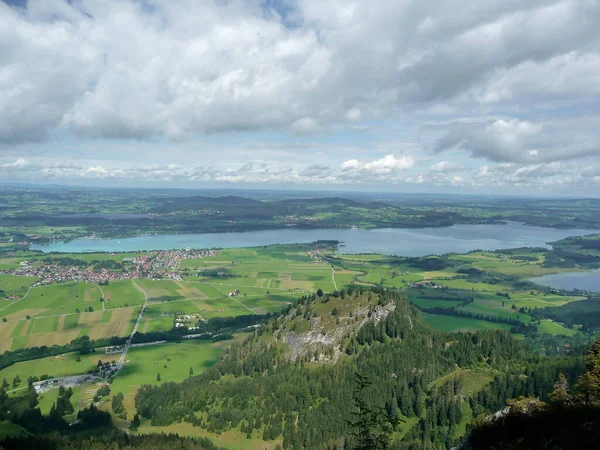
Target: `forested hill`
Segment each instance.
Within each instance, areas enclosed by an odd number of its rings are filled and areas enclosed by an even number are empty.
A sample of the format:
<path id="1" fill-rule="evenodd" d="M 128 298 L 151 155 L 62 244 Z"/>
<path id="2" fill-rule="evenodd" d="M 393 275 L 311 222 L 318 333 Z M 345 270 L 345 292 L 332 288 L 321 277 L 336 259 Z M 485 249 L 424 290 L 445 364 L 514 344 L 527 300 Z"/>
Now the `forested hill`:
<path id="1" fill-rule="evenodd" d="M 355 405 L 362 401 L 361 413 L 380 411 L 394 428 L 389 430 L 393 448 L 449 448 L 458 443 L 472 417 L 502 407 L 508 399 L 523 395 L 547 396 L 561 371 L 573 382 L 584 370 L 583 358 L 579 355 L 544 360 L 530 353 L 508 333 L 499 331 L 461 334 L 436 333 L 422 321 L 418 312 L 396 293 L 382 290 L 357 291 L 304 297 L 261 328 L 242 345 L 232 347 L 217 365 L 202 374 L 179 383 L 141 387 L 136 397 L 137 411 L 154 425 L 166 425 L 185 421 L 214 433 L 237 429 L 251 439 L 278 440 L 284 448 L 299 449 L 305 448 L 316 449 L 351 444 L 355 430 L 350 424 L 359 410 Z M 357 393 L 355 381 L 357 373 L 369 380 Z"/>

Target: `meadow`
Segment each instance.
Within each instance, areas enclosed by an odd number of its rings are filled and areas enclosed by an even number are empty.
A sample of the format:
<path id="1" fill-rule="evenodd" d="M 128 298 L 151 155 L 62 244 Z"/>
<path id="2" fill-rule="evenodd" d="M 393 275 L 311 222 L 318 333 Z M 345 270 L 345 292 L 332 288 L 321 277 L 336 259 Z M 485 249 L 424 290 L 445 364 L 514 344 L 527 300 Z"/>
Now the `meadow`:
<path id="1" fill-rule="evenodd" d="M 94 339 L 127 335 L 141 306 L 147 297 L 148 306 L 139 328 L 141 332 L 166 331 L 173 327 L 175 314 L 192 314 L 202 319 L 277 312 L 303 294 L 321 289 L 326 292 L 354 285 L 377 286 L 404 290 L 411 301 L 419 308 L 433 312 L 432 308 L 451 309 L 462 315 L 474 316 L 451 319 L 448 315 L 429 321 L 436 327 L 446 330 L 480 329 L 507 326 L 492 321 L 515 320 L 525 325 L 530 323 L 529 309 L 558 306 L 585 298 L 541 289 L 515 288 L 516 281 L 561 270 L 555 267 L 545 267 L 546 253 L 530 249 L 516 249 L 505 252 L 476 251 L 465 254 L 452 254 L 439 257 L 403 258 L 380 255 L 344 255 L 322 248 L 319 255 L 310 254 L 316 247 L 298 244 L 219 250 L 216 256 L 181 260 L 178 269 L 179 279 L 145 279 L 112 281 L 107 285 L 79 282 L 72 282 L 31 287 L 37 278 L 0 274 L 0 287 L 5 299 L 0 301 L 0 317 L 7 319 L 0 323 L 0 351 L 43 345 L 64 344 L 77 337 L 87 335 Z M 56 254 L 52 257 L 67 257 L 90 261 L 108 259 L 119 261 L 139 256 L 139 253 Z M 23 252 L 21 257 L 4 258 L 0 263 L 17 268 L 23 260 L 37 261 L 30 252 Z M 550 323 L 537 325 L 540 332 L 571 334 L 577 332 Z"/>
<path id="2" fill-rule="evenodd" d="M 524 325 L 531 325 L 531 317 L 526 313 L 530 310 L 552 306 L 560 306 L 573 301 L 584 300 L 585 296 L 569 295 L 533 285 L 522 288 L 522 281 L 531 277 L 558 272 L 565 269 L 545 265 L 546 253 L 530 249 L 515 249 L 507 252 L 476 251 L 465 254 L 451 254 L 440 257 L 410 258 L 399 258 L 380 255 L 335 255 L 332 261 L 337 273 L 345 270 L 360 274 L 344 284 L 373 284 L 387 288 L 403 289 L 413 304 L 428 313 L 423 313 L 428 323 L 435 328 L 446 331 L 471 331 L 497 328 L 510 329 L 509 325 L 500 321 L 516 321 Z M 572 335 L 577 332 L 555 323 L 543 321 L 535 325 L 540 333 Z M 435 307 L 456 312 L 456 316 L 445 314 L 435 314 Z M 576 267 L 568 270 L 582 270 Z M 474 317 L 462 317 L 466 314 Z"/>
<path id="3" fill-rule="evenodd" d="M 485 330 L 502 329 L 509 330 L 510 326 L 506 324 L 490 322 L 482 320 L 444 315 L 438 315 L 424 314 L 424 321 L 434 328 L 443 331 L 460 331 L 464 332 L 469 331 L 473 332 L 478 331 Z"/>
<path id="4" fill-rule="evenodd" d="M 40 377 L 46 375 L 52 378 L 56 377 L 72 375 L 83 374 L 95 369 L 99 359 L 107 359 L 104 352 L 98 352 L 80 356 L 80 362 L 77 361 L 79 355 L 75 352 L 18 363 L 12 365 L 0 370 L 0 380 L 6 379 L 10 385 L 9 391 L 14 389 L 12 383 L 13 379 L 18 375 L 22 381 L 17 385 L 17 389 L 27 389 L 27 377 L 32 376 Z"/>
<path id="5" fill-rule="evenodd" d="M 142 347 L 136 347 L 129 350 L 125 366 L 114 379 L 110 386 L 112 394 L 122 392 L 125 397 L 124 403 L 129 417 L 133 417 L 135 410 L 134 399 L 136 390 L 143 384 L 159 384 L 167 382 L 179 382 L 190 376 L 190 368 L 194 374 L 199 374 L 216 363 L 224 348 L 231 345 L 232 341 L 223 341 L 215 343 L 196 340 L 187 340 L 176 343 L 166 343 Z M 242 334 L 235 338 L 238 342 L 246 336 Z M 160 374 L 160 381 L 156 380 Z"/>
<path id="6" fill-rule="evenodd" d="M 0 352 L 22 348 L 46 345 L 63 345 L 80 336 L 87 335 L 92 339 L 108 338 L 114 336 L 125 336 L 129 334 L 140 308 L 132 306 L 125 307 L 124 304 L 143 304 L 143 295 L 132 287 L 130 281 L 126 280 L 130 285 L 121 284 L 111 288 L 110 295 L 120 297 L 123 291 L 130 302 L 113 303 L 113 309 L 104 310 L 102 287 L 96 284 L 80 282 L 73 282 L 39 286 L 28 290 L 21 298 L 4 300 L 4 304 L 0 309 L 0 315 L 3 319 L 0 323 Z M 32 283 L 31 277 L 13 277 L 4 281 L 18 287 L 22 283 Z M 135 297 L 129 297 L 128 292 L 134 293 Z"/>

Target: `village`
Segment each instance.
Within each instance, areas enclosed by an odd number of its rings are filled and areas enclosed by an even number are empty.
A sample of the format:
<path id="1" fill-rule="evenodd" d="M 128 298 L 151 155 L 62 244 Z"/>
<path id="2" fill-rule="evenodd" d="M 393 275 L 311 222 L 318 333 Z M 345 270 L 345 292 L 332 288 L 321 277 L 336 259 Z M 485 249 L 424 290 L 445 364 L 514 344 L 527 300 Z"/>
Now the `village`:
<path id="1" fill-rule="evenodd" d="M 180 275 L 175 272 L 181 260 L 186 259 L 214 258 L 218 255 L 218 250 L 192 249 L 188 247 L 186 249 L 168 250 L 146 253 L 134 258 L 124 258 L 118 269 L 98 267 L 92 262 L 86 267 L 75 265 L 63 265 L 60 261 L 44 262 L 40 265 L 36 262 L 24 261 L 20 263 L 20 268 L 0 271 L 4 274 L 37 277 L 40 279 L 34 283 L 32 287 L 43 285 L 76 281 L 104 284 L 118 280 L 142 278 L 165 278 L 177 280 L 181 279 Z M 114 252 L 109 255 L 114 256 Z"/>

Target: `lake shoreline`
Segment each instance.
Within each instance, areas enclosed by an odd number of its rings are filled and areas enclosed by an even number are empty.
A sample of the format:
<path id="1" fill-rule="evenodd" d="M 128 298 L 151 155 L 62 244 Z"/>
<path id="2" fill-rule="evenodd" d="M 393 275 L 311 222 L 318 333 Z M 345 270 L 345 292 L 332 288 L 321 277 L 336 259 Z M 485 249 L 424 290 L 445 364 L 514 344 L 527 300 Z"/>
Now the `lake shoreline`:
<path id="1" fill-rule="evenodd" d="M 503 224 L 461 225 L 453 225 L 448 227 L 352 229 L 344 228 L 322 229 L 283 229 L 221 233 L 181 234 L 158 234 L 116 238 L 80 238 L 65 242 L 57 241 L 47 244 L 31 244 L 30 249 L 44 252 L 75 253 L 122 252 L 151 251 L 192 248 L 205 249 L 243 248 L 260 247 L 271 245 L 306 244 L 317 241 L 338 241 L 342 243 L 340 254 L 376 253 L 393 256 L 402 256 L 413 257 L 451 253 L 465 253 L 475 250 L 494 250 L 524 247 L 540 247 L 550 249 L 550 243 L 571 236 L 581 236 L 600 232 L 600 230 L 586 230 L 580 229 L 560 230 L 549 228 L 529 226 L 513 222 L 507 222 Z"/>

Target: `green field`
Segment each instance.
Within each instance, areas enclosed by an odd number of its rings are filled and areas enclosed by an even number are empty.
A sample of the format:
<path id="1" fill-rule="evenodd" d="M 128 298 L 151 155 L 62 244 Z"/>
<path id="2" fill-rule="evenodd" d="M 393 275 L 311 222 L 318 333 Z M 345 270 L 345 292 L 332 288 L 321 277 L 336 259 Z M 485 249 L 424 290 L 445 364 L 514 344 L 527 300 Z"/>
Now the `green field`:
<path id="1" fill-rule="evenodd" d="M 108 309 L 138 305 L 143 305 L 145 299 L 141 291 L 137 288 L 135 286 L 131 280 L 119 280 L 110 282 L 108 285 L 99 286 L 100 294 L 103 299 L 104 297 L 104 308 Z"/>
<path id="2" fill-rule="evenodd" d="M 141 332 L 163 331 L 173 328 L 175 313 L 200 315 L 205 319 L 220 317 L 277 312 L 300 296 L 320 288 L 325 292 L 334 290 L 334 280 L 338 289 L 354 284 L 403 289 L 414 304 L 421 309 L 435 308 L 454 309 L 457 313 L 472 314 L 482 320 L 444 316 L 444 320 L 430 319 L 437 327 L 447 330 L 506 328 L 497 324 L 486 323 L 485 318 L 516 320 L 524 324 L 532 323 L 527 310 L 552 306 L 559 306 L 585 297 L 565 296 L 538 289 L 516 289 L 512 285 L 521 278 L 556 272 L 557 268 L 542 267 L 546 255 L 523 248 L 508 252 L 481 252 L 416 259 L 375 255 L 336 255 L 327 250 L 322 258 L 312 259 L 308 253 L 313 247 L 305 245 L 275 245 L 266 247 L 219 250 L 214 257 L 181 260 L 177 271 L 184 281 L 158 279 L 118 280 L 102 286 L 93 283 L 71 282 L 29 288 L 36 278 L 0 275 L 0 288 L 13 296 L 0 302 L 0 316 L 6 318 L 7 322 L 0 322 L 0 351 L 47 344 L 62 344 L 84 334 L 94 338 L 126 335 L 135 319 L 136 312 L 148 297 L 148 307 L 140 328 Z M 139 253 L 95 254 L 54 254 L 54 258 L 65 257 L 88 261 L 111 259 L 118 262 L 139 256 Z M 40 263 L 30 253 L 24 253 L 22 258 L 7 258 L 2 263 L 15 266 L 27 258 L 34 264 Z M 538 327 L 541 333 L 570 333 L 549 322 Z M 482 276 L 467 276 L 469 269 L 481 270 Z M 429 264 L 442 259 L 444 263 Z"/>
<path id="3" fill-rule="evenodd" d="M 135 393 L 142 384 L 157 384 L 157 374 L 161 376 L 161 383 L 172 381 L 181 381 L 189 376 L 190 366 L 193 370 L 194 374 L 198 374 L 210 367 L 217 361 L 224 347 L 231 344 L 226 341 L 216 343 L 194 340 L 190 340 L 179 343 L 168 343 L 130 349 L 127 355 L 127 362 L 111 385 L 112 393 L 122 392 L 125 396 L 125 403 L 128 413 L 132 417 L 135 411 L 134 402 Z"/>
<path id="4" fill-rule="evenodd" d="M 50 316 L 41 315 L 31 316 L 31 319 L 13 319 L 6 322 L 0 322 L 0 351 L 17 349 L 27 347 L 34 347 L 67 344 L 79 336 L 87 335 L 92 339 L 98 339 L 116 336 L 125 336 L 131 333 L 132 328 L 140 309 L 139 307 L 118 308 L 113 310 L 75 313 Z M 21 313 L 31 313 L 32 309 L 24 309 Z"/>
<path id="5" fill-rule="evenodd" d="M 10 437 L 24 437 L 30 434 L 25 430 L 19 426 L 9 421 L 2 421 L 0 424 L 0 441 L 4 440 Z"/>
<path id="6" fill-rule="evenodd" d="M 22 389 L 27 388 L 27 377 L 47 375 L 51 377 L 55 377 L 79 374 L 83 374 L 95 368 L 99 359 L 105 359 L 104 353 L 100 350 L 99 352 L 81 356 L 81 362 L 76 362 L 78 353 L 70 353 L 29 361 L 14 364 L 4 369 L 0 370 L 0 380 L 5 379 L 11 384 L 10 391 L 12 388 L 12 381 L 18 374 L 22 381 L 18 387 Z"/>
<path id="7" fill-rule="evenodd" d="M 557 323 L 549 320 L 542 320 L 539 326 L 538 325 L 538 330 L 542 333 L 557 335 L 565 335 L 569 336 L 573 335 L 577 333 L 577 331 L 570 329 L 568 329 Z"/>
<path id="8" fill-rule="evenodd" d="M 424 315 L 424 321 L 434 328 L 443 331 L 473 331 L 499 329 L 510 330 L 510 325 L 485 321 L 481 320 L 443 315 Z"/>

